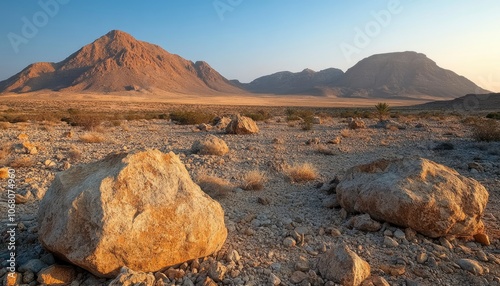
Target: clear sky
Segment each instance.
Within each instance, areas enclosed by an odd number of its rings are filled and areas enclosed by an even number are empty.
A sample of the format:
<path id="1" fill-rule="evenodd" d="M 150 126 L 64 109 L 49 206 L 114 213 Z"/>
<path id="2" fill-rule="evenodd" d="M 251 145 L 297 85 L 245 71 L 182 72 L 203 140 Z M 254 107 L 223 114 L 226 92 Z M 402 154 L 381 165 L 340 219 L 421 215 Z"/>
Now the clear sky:
<path id="1" fill-rule="evenodd" d="M 81 0 L 1 0 L 0 5 L 0 80 L 10 77 L 31 63 L 42 61 L 59 62 L 83 46 L 114 29 L 123 30 L 138 39 L 159 45 L 168 51 L 193 61 L 204 60 L 227 78 L 248 82 L 260 76 L 284 70 L 297 72 L 307 68 L 318 70 L 334 67 L 346 70 L 360 60 L 373 54 L 400 51 L 417 51 L 425 54 L 440 66 L 454 71 L 491 90 L 500 91 L 500 0 L 467 1 L 463 0 L 426 1 L 422 0 L 353 0 L 349 1 L 331 0 L 171 0 L 167 1 Z"/>

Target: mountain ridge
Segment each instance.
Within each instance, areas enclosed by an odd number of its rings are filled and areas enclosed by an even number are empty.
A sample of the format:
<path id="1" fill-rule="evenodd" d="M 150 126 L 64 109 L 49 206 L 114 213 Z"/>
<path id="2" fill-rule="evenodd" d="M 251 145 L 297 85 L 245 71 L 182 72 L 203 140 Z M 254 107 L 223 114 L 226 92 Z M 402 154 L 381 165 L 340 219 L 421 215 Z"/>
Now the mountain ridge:
<path id="1" fill-rule="evenodd" d="M 62 61 L 57 63 L 35 63 L 30 65 L 17 74 L 4 81 L 0 82 L 0 91 L 15 92 L 21 93 L 46 89 L 61 91 L 81 92 L 83 91 L 108 92 L 134 90 L 151 91 L 159 90 L 182 93 L 211 93 L 215 92 L 242 93 L 243 91 L 233 85 L 206 63 L 189 61 L 175 54 L 171 54 L 156 45 L 137 40 L 127 33 L 117 30 L 113 30 L 78 50 Z"/>

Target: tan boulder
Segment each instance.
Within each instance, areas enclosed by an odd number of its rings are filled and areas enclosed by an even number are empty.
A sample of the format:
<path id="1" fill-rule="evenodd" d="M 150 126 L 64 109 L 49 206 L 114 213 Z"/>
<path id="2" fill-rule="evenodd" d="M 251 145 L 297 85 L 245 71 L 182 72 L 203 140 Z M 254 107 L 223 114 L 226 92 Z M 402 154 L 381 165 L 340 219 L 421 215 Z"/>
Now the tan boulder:
<path id="1" fill-rule="evenodd" d="M 226 129 L 226 133 L 231 134 L 251 134 L 258 133 L 259 129 L 255 121 L 248 117 L 243 116 L 239 115 L 237 115 L 232 118 L 231 122 L 227 125 Z"/>
<path id="2" fill-rule="evenodd" d="M 318 264 L 319 271 L 323 278 L 327 279 L 334 282 L 339 283 L 345 286 L 359 286 L 370 274 L 370 266 L 367 262 L 360 258 L 357 254 L 350 250 L 348 246 L 344 244 L 340 244 L 320 256 Z"/>
<path id="3" fill-rule="evenodd" d="M 200 140 L 195 141 L 191 148 L 192 153 L 197 153 L 203 155 L 220 155 L 218 156 L 224 155 L 230 151 L 225 141 L 213 135 L 208 135 Z"/>
<path id="4" fill-rule="evenodd" d="M 173 153 L 165 154 L 157 150 L 150 150 L 141 152 L 113 154 L 98 162 L 77 166 L 57 174 L 55 179 L 40 204 L 38 217 L 39 231 L 39 238 L 43 246 L 55 254 L 101 277 L 115 277 L 124 265 L 134 271 L 155 272 L 189 260 L 210 255 L 221 248 L 227 236 L 227 231 L 224 224 L 224 213 L 220 204 L 209 197 L 191 179 L 186 169 L 177 156 Z"/>
<path id="5" fill-rule="evenodd" d="M 354 167 L 347 171 L 345 177 L 337 187 L 337 199 L 341 206 L 349 212 L 359 212 L 369 214 L 372 218 L 389 222 L 404 227 L 409 227 L 429 237 L 439 237 L 448 235 L 463 236 L 469 236 L 485 231 L 481 219 L 488 200 L 488 192 L 480 183 L 472 179 L 461 176 L 455 170 L 423 158 L 405 158 L 407 159 L 380 160 L 367 164 Z"/>
<path id="6" fill-rule="evenodd" d="M 231 121 L 231 118 L 227 117 L 219 117 L 221 118 L 217 118 L 214 127 L 219 130 L 225 130 Z"/>

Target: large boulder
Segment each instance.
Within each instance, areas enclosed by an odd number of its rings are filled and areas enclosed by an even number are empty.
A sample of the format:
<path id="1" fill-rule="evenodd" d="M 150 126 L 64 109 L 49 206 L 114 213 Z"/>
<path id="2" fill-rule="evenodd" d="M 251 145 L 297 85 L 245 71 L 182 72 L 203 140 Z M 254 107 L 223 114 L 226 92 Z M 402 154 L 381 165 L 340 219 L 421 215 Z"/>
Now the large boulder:
<path id="1" fill-rule="evenodd" d="M 200 140 L 195 141 L 191 148 L 191 152 L 203 155 L 223 155 L 229 152 L 229 149 L 225 141 L 213 135 L 208 135 Z"/>
<path id="2" fill-rule="evenodd" d="M 43 246 L 56 255 L 101 277 L 115 277 L 123 266 L 135 271 L 154 272 L 189 260 L 206 256 L 218 251 L 222 246 L 228 234 L 224 224 L 224 214 L 221 206 L 207 195 L 193 182 L 184 166 L 174 153 L 165 154 L 157 150 L 149 150 L 141 152 L 113 154 L 98 162 L 77 166 L 58 174 L 40 204 L 38 217 L 39 231 L 39 238 Z"/>
<path id="3" fill-rule="evenodd" d="M 318 269 L 322 277 L 334 282 L 339 283 L 345 286 L 359 286 L 364 280 L 370 276 L 370 265 L 355 253 L 350 250 L 348 246 L 344 244 L 340 244 L 320 256 L 318 263 Z"/>
<path id="4" fill-rule="evenodd" d="M 463 236 L 469 236 L 485 231 L 481 219 L 488 200 L 488 192 L 479 182 L 459 175 L 457 171 L 429 160 L 421 158 L 406 158 L 408 159 L 378 160 L 371 163 L 354 167 L 347 171 L 345 177 L 337 187 L 337 199 L 341 206 L 349 212 L 359 212 L 369 214 L 372 218 L 389 222 L 404 227 L 409 227 L 429 237 L 439 237 L 448 235 Z"/>
<path id="5" fill-rule="evenodd" d="M 239 115 L 235 115 L 227 126 L 226 129 L 226 133 L 231 134 L 251 134 L 258 133 L 259 129 L 255 121 L 248 117 L 243 116 Z"/>

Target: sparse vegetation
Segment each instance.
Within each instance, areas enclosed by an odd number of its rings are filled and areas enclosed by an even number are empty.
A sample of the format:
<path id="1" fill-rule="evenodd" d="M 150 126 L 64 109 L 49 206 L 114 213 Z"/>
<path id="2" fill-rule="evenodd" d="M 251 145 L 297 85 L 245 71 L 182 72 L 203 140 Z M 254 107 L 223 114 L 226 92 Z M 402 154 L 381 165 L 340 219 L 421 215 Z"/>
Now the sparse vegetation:
<path id="1" fill-rule="evenodd" d="M 490 113 L 486 115 L 486 118 L 500 120 L 500 112 L 492 112 L 494 113 Z"/>
<path id="2" fill-rule="evenodd" d="M 204 123 L 209 123 L 214 119 L 215 115 L 213 114 L 200 111 L 175 111 L 170 114 L 170 118 L 174 121 L 181 125 L 194 125 Z"/>
<path id="3" fill-rule="evenodd" d="M 255 121 L 264 121 L 268 120 L 272 118 L 272 115 L 268 112 L 262 109 L 259 110 L 255 112 L 243 112 L 243 116 L 249 117 Z"/>
<path id="4" fill-rule="evenodd" d="M 204 174 L 206 173 L 200 173 L 197 178 L 197 183 L 204 192 L 213 198 L 220 198 L 228 195 L 229 191 L 230 193 L 234 187 L 232 184 L 227 181 L 215 176 Z"/>
<path id="5" fill-rule="evenodd" d="M 11 123 L 7 122 L 0 122 L 0 129 L 5 130 L 9 129 L 11 127 Z"/>
<path id="6" fill-rule="evenodd" d="M 500 141 L 500 124 L 496 121 L 492 119 L 487 119 L 485 120 L 481 120 L 474 124 L 473 133 L 472 137 L 477 141 L 484 141 L 488 142 L 495 141 Z"/>
<path id="7" fill-rule="evenodd" d="M 83 142 L 86 143 L 101 143 L 107 140 L 106 139 L 102 134 L 101 134 L 94 132 L 90 132 L 82 134 L 79 139 Z"/>
<path id="8" fill-rule="evenodd" d="M 264 173 L 258 170 L 254 170 L 247 173 L 243 176 L 241 188 L 245 190 L 262 190 L 264 187 L 264 185 L 267 180 L 267 175 Z"/>
<path id="9" fill-rule="evenodd" d="M 351 131 L 348 129 L 343 129 L 340 131 L 340 135 L 344 138 L 347 138 L 351 136 Z"/>
<path id="10" fill-rule="evenodd" d="M 35 164 L 35 160 L 31 157 L 17 157 L 11 161 L 9 165 L 13 168 L 30 167 L 31 167 Z"/>
<path id="11" fill-rule="evenodd" d="M 385 103 L 378 103 L 375 105 L 376 113 L 379 119 L 379 121 L 384 121 L 382 120 L 386 119 L 390 112 L 390 108 L 388 104 L 384 102 Z"/>
<path id="12" fill-rule="evenodd" d="M 12 150 L 12 144 L 6 143 L 0 147 L 0 162 L 2 162 L 7 159 L 10 154 L 11 154 Z"/>
<path id="13" fill-rule="evenodd" d="M 285 172 L 289 179 L 293 182 L 300 183 L 314 180 L 318 178 L 318 172 L 314 166 L 310 163 L 304 163 L 302 164 L 294 165 L 290 167 L 286 168 Z"/>
<path id="14" fill-rule="evenodd" d="M 73 145 L 71 146 L 70 146 L 69 150 L 67 154 L 67 155 L 69 159 L 75 161 L 80 160 L 82 156 L 82 152 L 74 145 Z"/>
<path id="15" fill-rule="evenodd" d="M 323 144 L 319 144 L 316 149 L 318 153 L 326 155 L 335 155 L 335 154 L 334 150 Z"/>

